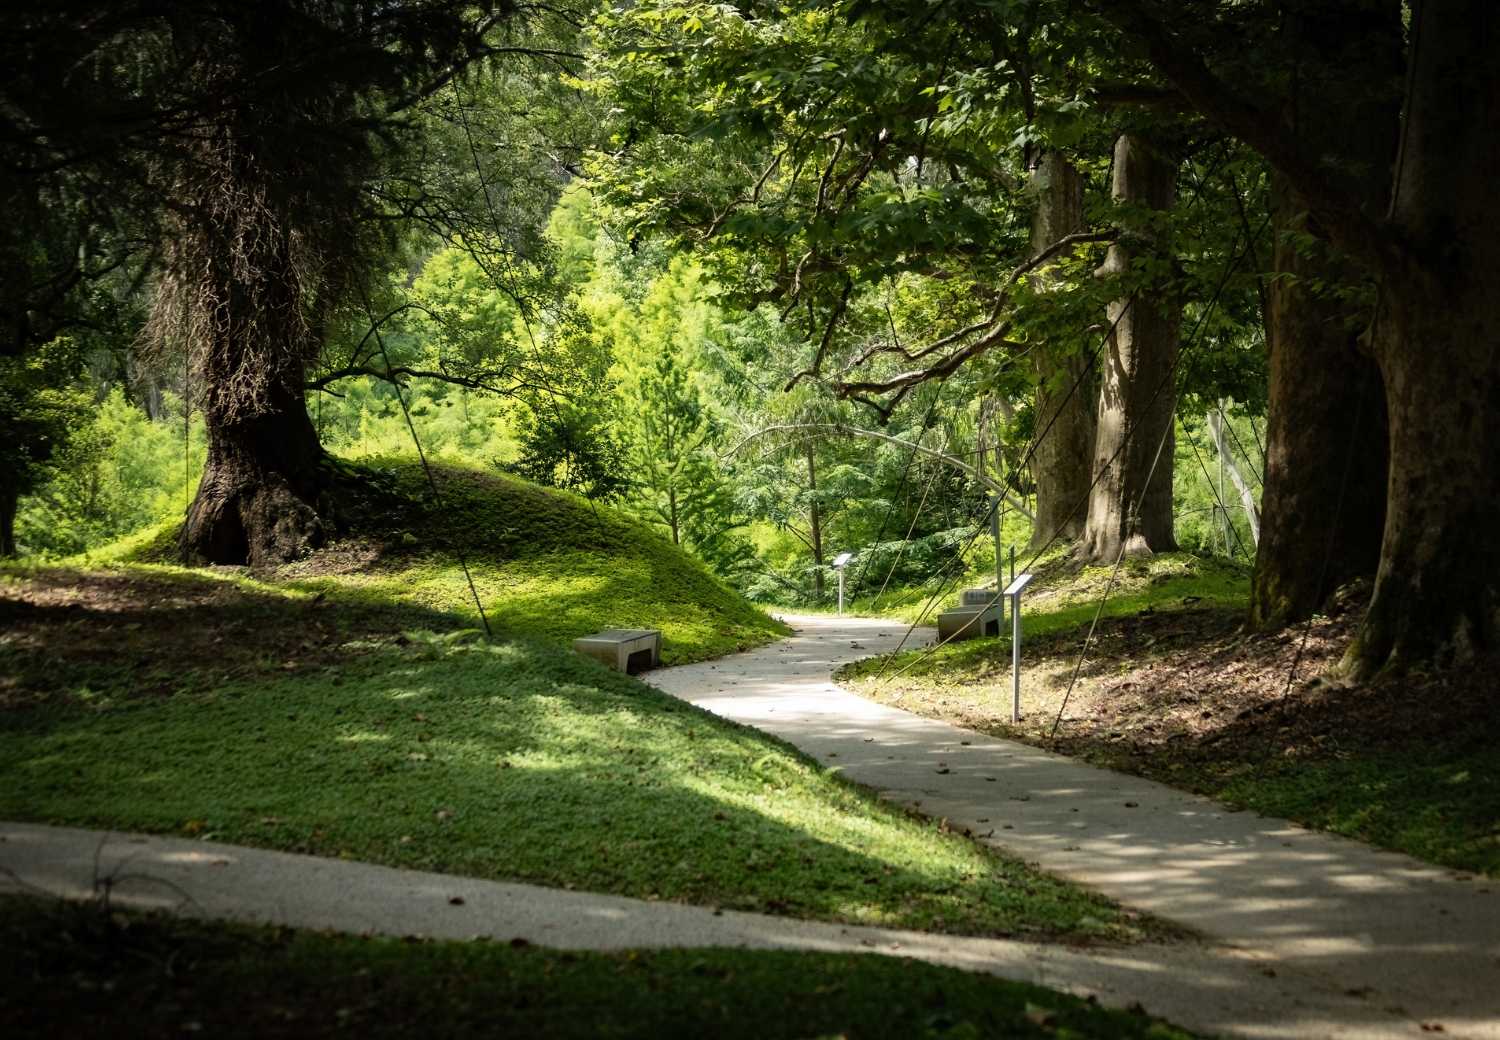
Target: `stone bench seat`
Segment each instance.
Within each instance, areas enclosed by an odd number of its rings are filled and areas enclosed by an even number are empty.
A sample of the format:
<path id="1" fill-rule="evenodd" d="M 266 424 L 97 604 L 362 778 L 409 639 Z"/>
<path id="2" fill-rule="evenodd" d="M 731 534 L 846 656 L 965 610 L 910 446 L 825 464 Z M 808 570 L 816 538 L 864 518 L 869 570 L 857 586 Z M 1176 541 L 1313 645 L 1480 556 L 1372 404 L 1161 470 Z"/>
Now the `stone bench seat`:
<path id="1" fill-rule="evenodd" d="M 615 670 L 635 674 L 660 665 L 661 635 L 660 630 L 636 629 L 611 629 L 575 639 L 573 645 L 575 651 L 595 659 Z"/>
<path id="2" fill-rule="evenodd" d="M 998 603 L 994 606 L 963 606 L 946 611 L 938 616 L 938 632 L 940 641 L 960 641 L 973 638 L 999 636 L 1004 611 Z"/>

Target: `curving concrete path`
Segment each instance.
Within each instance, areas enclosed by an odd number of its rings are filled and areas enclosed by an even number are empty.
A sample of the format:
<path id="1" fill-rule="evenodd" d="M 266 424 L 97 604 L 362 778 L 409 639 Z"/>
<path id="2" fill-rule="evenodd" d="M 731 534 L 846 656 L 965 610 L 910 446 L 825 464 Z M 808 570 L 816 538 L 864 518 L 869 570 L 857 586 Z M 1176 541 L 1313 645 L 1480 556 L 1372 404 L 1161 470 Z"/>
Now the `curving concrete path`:
<path id="1" fill-rule="evenodd" d="M 1441 1035 L 1489 1040 L 1500 1035 L 1500 883 L 1470 879 L 1279 821 L 1226 811 L 1208 800 L 865 701 L 831 683 L 837 665 L 893 647 L 905 629 L 886 621 L 793 616 L 796 635 L 780 643 L 722 660 L 650 673 L 649 681 L 704 708 L 779 735 L 886 797 L 969 828 L 990 842 L 1132 905 L 1188 925 L 1208 937 L 1201 943 L 1084 948 L 842 926 L 411 871 L 189 840 L 0 822 L 0 889 L 89 899 L 105 884 L 116 902 L 221 918 L 348 931 L 461 939 L 480 935 L 576 949 L 712 946 L 865 952 L 911 957 L 1096 996 L 1111 1007 L 1133 1004 L 1202 1032 L 1265 1038 L 1379 1038 Z"/>
<path id="2" fill-rule="evenodd" d="M 1339 996 L 1347 999 L 1347 1025 L 1289 1008 L 1273 1022 L 1191 1020 L 1241 1035 L 1431 1035 L 1500 1038 L 1500 883 L 1468 876 L 1248 812 L 1233 812 L 1204 798 L 871 702 L 836 687 L 830 673 L 843 663 L 895 648 L 906 627 L 889 621 L 818 616 L 786 616 L 795 633 L 789 640 L 732 657 L 649 673 L 648 682 L 708 710 L 777 735 L 893 801 L 970 829 L 983 840 L 1118 900 L 1188 926 L 1211 940 L 1199 959 L 1227 972 L 1221 961 L 1258 960 L 1281 988 L 1320 1009 Z"/>
<path id="3" fill-rule="evenodd" d="M 78 900 L 96 898 L 107 889 L 113 905 L 173 911 L 189 916 L 369 934 L 463 940 L 481 936 L 504 941 L 519 939 L 558 949 L 610 950 L 714 946 L 902 956 L 1049 986 L 1123 1008 L 1139 1003 L 1153 1013 L 1198 1030 L 1270 1037 L 1391 1037 L 1390 1016 L 1368 1004 L 1334 994 L 1309 993 L 1260 973 L 1254 961 L 1221 954 L 1205 960 L 1196 944 L 1093 949 L 849 926 L 491 881 L 183 839 L 0 822 L 0 891 L 43 893 Z"/>

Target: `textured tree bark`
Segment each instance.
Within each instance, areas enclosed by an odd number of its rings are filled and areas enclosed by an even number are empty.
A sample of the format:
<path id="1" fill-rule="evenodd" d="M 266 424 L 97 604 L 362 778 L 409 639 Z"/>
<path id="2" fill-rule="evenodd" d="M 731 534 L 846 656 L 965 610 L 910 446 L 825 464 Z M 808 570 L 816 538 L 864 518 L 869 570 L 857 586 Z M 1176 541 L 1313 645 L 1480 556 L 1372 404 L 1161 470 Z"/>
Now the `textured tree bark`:
<path id="1" fill-rule="evenodd" d="M 1391 436 L 1387 515 L 1371 606 L 1344 663 L 1353 676 L 1461 663 L 1500 644 L 1500 373 L 1495 344 L 1495 310 L 1500 297 L 1500 196 L 1500 140 L 1492 121 L 1500 106 L 1500 9 L 1486 0 L 1428 0 L 1419 10 L 1404 134 L 1390 213 L 1396 241 L 1401 244 L 1404 268 L 1387 273 L 1373 339 L 1384 382 Z"/>
<path id="2" fill-rule="evenodd" d="M 1097 382 L 1088 371 L 1089 359 L 1082 351 L 1059 344 L 1039 344 L 1031 351 L 1036 385 L 1034 414 L 1037 442 L 1031 465 L 1036 489 L 1036 506 L 1030 547 L 1035 551 L 1055 540 L 1074 541 L 1083 533 L 1094 445 L 1095 423 L 1093 404 Z M 1083 230 L 1083 181 L 1076 168 L 1059 152 L 1044 153 L 1033 173 L 1031 185 L 1036 198 L 1030 242 L 1033 255 L 1067 235 Z M 1035 284 L 1046 277 L 1043 273 L 1033 280 Z"/>
<path id="3" fill-rule="evenodd" d="M 1273 176 L 1274 276 L 1269 283 L 1266 336 L 1269 359 L 1268 418 L 1265 473 L 1261 505 L 1264 536 L 1258 544 L 1251 596 L 1251 623 L 1260 628 L 1274 627 L 1310 617 L 1333 591 L 1353 579 L 1373 575 L 1378 564 L 1385 511 L 1388 427 L 1379 370 L 1358 339 L 1370 320 L 1369 307 L 1311 288 L 1314 283 L 1357 288 L 1348 259 L 1321 242 L 1309 246 L 1301 236 L 1323 237 L 1323 229 L 1307 215 L 1282 175 Z M 1400 80 L 1402 26 L 1399 0 L 1311 0 L 1286 12 L 1285 36 L 1304 50 L 1295 94 L 1286 104 L 1298 137 L 1350 173 L 1354 187 L 1376 208 L 1388 198 L 1399 121 L 1399 96 L 1378 86 Z M 1332 96 L 1344 100 L 1338 108 L 1303 102 Z"/>
<path id="4" fill-rule="evenodd" d="M 1176 392 L 1173 373 L 1179 344 L 1181 305 L 1175 294 L 1148 286 L 1111 305 L 1107 317 L 1113 327 L 1106 346 L 1098 397 L 1094 463 L 1095 484 L 1090 495 L 1085 533 L 1076 555 L 1080 559 L 1092 562 L 1113 561 L 1121 551 L 1134 555 L 1174 550 L 1172 481 Z M 1156 211 L 1168 211 L 1174 203 L 1177 164 L 1138 135 L 1125 134 L 1116 142 L 1112 191 L 1117 201 Z M 1138 259 L 1163 252 L 1168 246 L 1149 225 L 1128 217 L 1119 238 L 1111 245 L 1100 274 L 1127 274 Z"/>
<path id="5" fill-rule="evenodd" d="M 190 556 L 212 563 L 266 565 L 289 561 L 319 544 L 331 531 L 331 507 L 327 499 L 323 454 L 303 401 L 301 365 L 276 380 L 276 392 L 250 415 L 230 413 L 210 390 L 202 410 L 209 437 L 206 468 L 182 536 Z M 234 365 L 233 348 L 226 344 L 206 357 L 205 372 L 212 379 L 216 370 Z"/>
<path id="6" fill-rule="evenodd" d="M 1140 5 L 1120 4 L 1103 13 L 1141 42 L 1150 59 L 1203 114 L 1256 148 L 1284 175 L 1333 242 L 1380 277 L 1380 298 L 1370 339 L 1382 377 L 1390 429 L 1386 516 L 1371 605 L 1342 666 L 1351 677 L 1451 665 L 1500 644 L 1500 371 L 1495 362 L 1494 313 L 1500 294 L 1500 195 L 1500 138 L 1492 124 L 1500 105 L 1500 7 L 1491 0 L 1427 0 L 1411 5 L 1413 22 L 1402 136 L 1387 218 L 1371 208 L 1360 192 L 1347 190 L 1340 169 L 1319 163 L 1285 138 L 1284 122 L 1247 103 Z M 1316 98 L 1308 103 L 1328 106 L 1336 118 L 1338 99 Z"/>
<path id="7" fill-rule="evenodd" d="M 298 254 L 299 237 L 274 208 L 276 170 L 261 164 L 254 137 L 231 125 L 202 147 L 207 191 L 180 222 L 169 261 L 173 266 L 158 295 L 158 320 L 178 326 L 190 347 L 208 443 L 206 469 L 182 533 L 185 556 L 213 563 L 263 565 L 287 562 L 320 543 L 331 531 L 322 451 L 304 402 L 305 365 L 319 343 L 310 321 L 306 268 L 316 260 Z"/>

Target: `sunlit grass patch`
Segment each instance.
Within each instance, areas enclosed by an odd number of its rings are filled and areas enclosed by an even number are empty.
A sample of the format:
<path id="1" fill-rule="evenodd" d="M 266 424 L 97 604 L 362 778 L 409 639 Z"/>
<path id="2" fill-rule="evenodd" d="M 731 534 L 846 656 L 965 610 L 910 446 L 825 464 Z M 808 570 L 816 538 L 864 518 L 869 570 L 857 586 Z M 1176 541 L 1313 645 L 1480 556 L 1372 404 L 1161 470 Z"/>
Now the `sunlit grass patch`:
<path id="1" fill-rule="evenodd" d="M 102 711 L 62 705 L 0 715 L 0 766 L 9 780 L 0 795 L 0 815 L 11 818 L 214 837 L 220 840 L 471 875 L 864 923 L 986 934 L 1048 935 L 1117 940 L 1141 935 L 1142 925 L 1106 902 L 882 803 L 772 738 L 707 714 L 636 681 L 536 643 L 488 643 L 412 632 L 321 667 L 251 676 L 193 695 L 123 703 Z"/>

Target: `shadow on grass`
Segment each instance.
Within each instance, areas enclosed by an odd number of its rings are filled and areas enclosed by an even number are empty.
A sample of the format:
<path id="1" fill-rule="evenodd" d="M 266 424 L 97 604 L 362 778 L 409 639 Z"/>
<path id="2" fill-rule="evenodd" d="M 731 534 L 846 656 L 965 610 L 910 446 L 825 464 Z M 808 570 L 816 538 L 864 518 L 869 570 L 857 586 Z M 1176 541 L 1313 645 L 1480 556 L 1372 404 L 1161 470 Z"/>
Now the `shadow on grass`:
<path id="1" fill-rule="evenodd" d="M 981 933 L 1123 938 L 1133 933 L 1111 906 L 875 802 L 773 739 L 714 717 L 589 661 L 528 641 L 487 644 L 468 638 L 450 615 L 405 609 L 364 613 L 245 590 L 231 583 L 201 579 L 116 586 L 86 607 L 40 601 L 23 626 L 27 638 L 5 651 L 47 682 L 0 717 L 0 817 L 181 834 L 428 869 L 843 920 Z M 170 687 L 142 697 L 135 670 L 110 675 L 142 652 L 173 673 Z M 446 623 L 449 632 L 390 634 L 391 626 Z"/>

